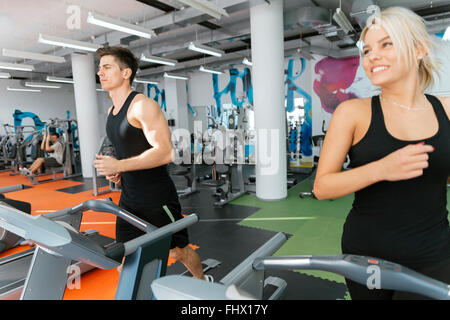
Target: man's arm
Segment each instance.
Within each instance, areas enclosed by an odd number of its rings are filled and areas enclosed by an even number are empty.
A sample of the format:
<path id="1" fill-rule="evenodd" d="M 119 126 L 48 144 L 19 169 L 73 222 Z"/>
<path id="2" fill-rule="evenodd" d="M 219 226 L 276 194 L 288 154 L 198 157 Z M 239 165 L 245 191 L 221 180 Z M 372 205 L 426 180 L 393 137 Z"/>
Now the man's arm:
<path id="1" fill-rule="evenodd" d="M 148 142 L 153 148 L 146 150 L 141 154 L 131 158 L 120 160 L 119 165 L 119 172 L 139 170 L 154 168 L 169 163 L 173 161 L 173 148 L 171 140 L 171 134 L 165 118 L 158 104 L 153 99 L 143 99 L 135 103 L 131 115 L 133 120 L 136 120 L 139 124 Z"/>
<path id="2" fill-rule="evenodd" d="M 111 157 L 98 155 L 95 164 L 100 174 L 109 175 L 122 172 L 149 169 L 169 163 L 173 161 L 173 150 L 170 131 L 165 118 L 158 104 L 153 99 L 142 99 L 134 103 L 129 115 L 130 122 L 133 126 L 141 128 L 148 142 L 152 147 L 139 155 L 126 159 L 118 160 Z"/>
<path id="3" fill-rule="evenodd" d="M 44 138 L 41 144 L 41 150 L 43 150 L 49 152 L 54 152 L 55 150 L 51 147 L 50 146 L 50 135 L 48 134 L 43 136 L 45 137 Z"/>
<path id="4" fill-rule="evenodd" d="M 46 140 L 48 135 L 44 133 L 43 136 L 43 138 L 41 144 L 41 150 L 45 150 L 45 146 Z"/>

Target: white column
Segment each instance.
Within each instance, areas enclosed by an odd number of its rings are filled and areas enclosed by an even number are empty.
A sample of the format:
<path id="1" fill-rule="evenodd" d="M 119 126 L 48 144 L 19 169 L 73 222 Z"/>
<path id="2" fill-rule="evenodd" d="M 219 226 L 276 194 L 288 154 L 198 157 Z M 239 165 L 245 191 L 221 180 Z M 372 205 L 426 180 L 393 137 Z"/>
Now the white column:
<path id="1" fill-rule="evenodd" d="M 184 129 L 189 130 L 188 115 L 187 99 L 186 84 L 186 80 L 181 80 L 169 78 L 165 78 L 164 84 L 166 100 L 167 114 L 167 120 L 171 119 L 175 119 L 175 126 L 170 129 Z"/>
<path id="2" fill-rule="evenodd" d="M 262 200 L 274 201 L 287 198 L 286 139 L 285 116 L 284 71 L 283 0 L 270 0 L 270 4 L 262 1 L 251 3 L 250 13 L 251 33 L 252 59 L 253 64 L 252 71 L 253 90 L 254 94 L 255 126 L 257 139 L 256 144 L 256 165 L 255 169 L 256 179 L 256 197 Z"/>
<path id="3" fill-rule="evenodd" d="M 74 80 L 74 91 L 76 108 L 78 125 L 78 130 L 83 177 L 92 177 L 93 173 L 93 163 L 100 139 L 97 98 L 95 78 L 96 70 L 94 63 L 94 57 L 92 53 L 85 54 L 77 53 L 71 54 L 73 78 Z"/>

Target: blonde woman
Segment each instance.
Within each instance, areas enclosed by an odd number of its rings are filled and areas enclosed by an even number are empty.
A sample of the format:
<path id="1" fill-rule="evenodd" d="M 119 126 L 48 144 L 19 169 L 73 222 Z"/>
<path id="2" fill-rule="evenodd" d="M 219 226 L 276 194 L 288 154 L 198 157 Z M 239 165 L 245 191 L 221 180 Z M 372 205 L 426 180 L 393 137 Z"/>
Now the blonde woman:
<path id="1" fill-rule="evenodd" d="M 377 257 L 398 263 L 446 283 L 450 283 L 450 231 L 447 207 L 447 179 L 450 174 L 450 98 L 433 96 L 424 94 L 425 89 L 433 83 L 433 74 L 438 71 L 438 65 L 433 55 L 432 44 L 422 19 L 410 10 L 398 7 L 392 7 L 370 17 L 361 35 L 362 65 L 373 85 L 381 87 L 381 95 L 369 98 L 348 100 L 339 105 L 331 120 L 320 157 L 314 188 L 314 192 L 318 199 L 331 199 L 355 193 L 355 200 L 345 223 L 342 238 L 342 252 Z M 372 290 L 346 279 L 352 299 L 414 299 L 422 296 L 384 290 Z M 351 160 L 351 169 L 340 172 L 347 153 Z"/>

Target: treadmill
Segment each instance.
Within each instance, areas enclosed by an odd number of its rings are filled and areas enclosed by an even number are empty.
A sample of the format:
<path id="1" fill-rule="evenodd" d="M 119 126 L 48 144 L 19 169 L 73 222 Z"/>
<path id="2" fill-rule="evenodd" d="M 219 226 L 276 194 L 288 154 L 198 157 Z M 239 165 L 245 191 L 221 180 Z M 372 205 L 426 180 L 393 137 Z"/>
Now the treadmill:
<path id="1" fill-rule="evenodd" d="M 19 299 L 30 267 L 35 250 L 35 246 L 31 248 L 5 257 L 0 259 L 0 300 L 15 300 Z M 119 208 L 110 198 L 106 199 L 89 200 L 76 206 L 64 209 L 51 213 L 46 214 L 45 217 L 65 225 L 69 225 L 76 230 L 80 228 L 82 217 L 84 211 L 91 210 L 98 212 L 108 212 L 113 213 L 123 209 Z M 100 235 L 96 230 L 88 230 L 82 233 L 82 234 L 98 244 L 105 249 L 115 244 L 115 239 Z M 88 272 L 96 267 L 76 261 L 73 261 L 73 264 L 79 267 L 82 274 Z"/>
<path id="2" fill-rule="evenodd" d="M 90 210 L 112 213 L 145 233 L 141 236 L 123 243 L 115 243 L 106 249 L 80 233 L 66 222 L 58 220 L 51 220 L 43 216 L 30 216 L 0 201 L 0 227 L 15 233 L 37 245 L 26 278 L 20 297 L 24 300 L 58 300 L 63 298 L 68 279 L 67 270 L 74 261 L 79 261 L 97 268 L 106 269 L 113 269 L 123 264 L 122 270 L 115 296 L 116 299 L 153 299 L 153 294 L 149 285 L 153 280 L 165 275 L 172 234 L 188 227 L 198 221 L 198 216 L 193 214 L 159 228 L 150 224 L 115 205 L 112 201 L 104 200 L 88 200 L 80 205 L 62 210 L 58 213 L 66 217 L 72 213 Z"/>

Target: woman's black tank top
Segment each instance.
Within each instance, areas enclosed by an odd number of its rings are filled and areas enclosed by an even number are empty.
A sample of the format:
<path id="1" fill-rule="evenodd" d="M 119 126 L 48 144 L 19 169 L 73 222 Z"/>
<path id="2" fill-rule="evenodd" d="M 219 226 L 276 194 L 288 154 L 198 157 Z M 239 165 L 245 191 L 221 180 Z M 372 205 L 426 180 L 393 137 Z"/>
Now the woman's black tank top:
<path id="1" fill-rule="evenodd" d="M 146 204 L 153 207 L 160 207 L 178 200 L 176 189 L 168 174 L 166 165 L 161 166 L 149 169 L 123 172 L 121 180 L 122 184 L 122 188 L 121 201 L 131 205 L 134 204 Z M 121 160 L 139 155 L 152 147 L 148 142 L 142 130 L 131 125 L 127 119 L 127 112 L 132 101 L 138 92 L 133 91 L 129 95 L 118 113 L 114 116 L 114 105 L 107 118 L 106 131 L 108 137 L 115 149 L 117 159 Z"/>
<path id="2" fill-rule="evenodd" d="M 447 206 L 447 178 L 450 174 L 450 122 L 440 101 L 434 96 L 426 95 L 434 110 L 439 126 L 437 133 L 431 137 L 415 141 L 406 141 L 395 138 L 387 131 L 381 106 L 379 96 L 372 97 L 372 116 L 369 128 L 363 139 L 351 148 L 349 152 L 351 163 L 350 167 L 355 168 L 380 159 L 393 152 L 410 144 L 414 144 L 422 141 L 434 147 L 435 151 L 429 153 L 429 167 L 423 170 L 423 175 L 416 178 L 394 182 L 384 181 L 372 185 L 356 192 L 352 208 L 345 222 L 342 240 L 342 246 L 344 253 L 351 253 L 372 256 L 396 262 L 412 268 L 430 264 L 450 257 L 450 231 Z"/>

